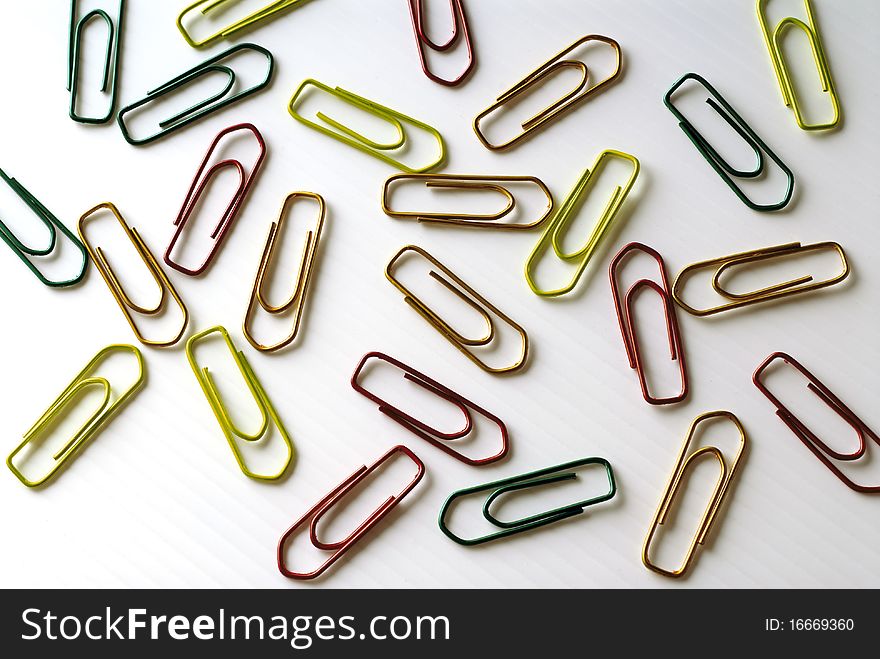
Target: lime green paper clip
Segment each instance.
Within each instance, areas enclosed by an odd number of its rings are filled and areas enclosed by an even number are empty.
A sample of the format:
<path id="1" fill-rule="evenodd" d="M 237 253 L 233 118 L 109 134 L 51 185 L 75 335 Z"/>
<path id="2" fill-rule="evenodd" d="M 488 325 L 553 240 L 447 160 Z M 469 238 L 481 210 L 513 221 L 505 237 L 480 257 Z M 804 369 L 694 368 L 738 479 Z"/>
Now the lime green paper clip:
<path id="1" fill-rule="evenodd" d="M 421 173 L 426 172 L 438 166 L 445 160 L 446 154 L 445 145 L 441 135 L 436 129 L 420 121 L 338 87 L 332 88 L 314 79 L 305 79 L 293 95 L 288 106 L 290 114 L 298 121 L 335 139 L 349 145 L 408 173 Z M 307 87 L 314 87 L 347 103 L 391 124 L 397 133 L 397 138 L 390 142 L 377 142 L 357 132 L 319 111 L 315 115 L 321 123 L 305 117 L 297 112 L 296 107 L 303 97 Z M 397 159 L 409 146 L 404 123 L 423 129 L 435 138 L 439 146 L 439 153 L 436 159 L 427 165 L 417 168 L 412 168 Z"/>
<path id="2" fill-rule="evenodd" d="M 827 130 L 836 127 L 841 119 L 840 104 L 835 88 L 810 0 L 804 0 L 807 19 L 807 23 L 790 15 L 780 20 L 772 31 L 768 28 L 767 19 L 764 11 L 767 0 L 757 0 L 756 7 L 759 22 L 779 85 L 785 105 L 793 110 L 798 125 L 801 129 L 809 131 Z M 823 92 L 829 94 L 833 112 L 832 118 L 826 122 L 814 123 L 807 123 L 797 97 L 792 78 L 784 59 L 781 46 L 782 35 L 790 28 L 802 30 L 808 39 L 819 75 Z"/>
<path id="3" fill-rule="evenodd" d="M 232 450 L 234 456 L 242 472 L 250 478 L 268 481 L 276 480 L 282 477 L 289 467 L 294 454 L 292 441 L 242 351 L 237 350 L 225 328 L 221 326 L 216 326 L 190 337 L 187 342 L 185 350 L 187 358 Z M 195 345 L 213 333 L 219 333 L 229 349 L 260 411 L 262 422 L 256 433 L 250 434 L 244 432 L 236 426 L 223 402 L 207 367 L 199 367 L 193 353 Z M 266 475 L 255 473 L 248 468 L 237 443 L 238 439 L 248 442 L 255 442 L 266 437 L 270 428 L 270 419 L 278 430 L 287 450 L 286 458 L 282 467 L 277 473 Z"/>
<path id="4" fill-rule="evenodd" d="M 134 346 L 123 344 L 114 344 L 101 349 L 25 435 L 23 440 L 8 457 L 7 466 L 22 483 L 29 487 L 35 487 L 43 484 L 50 480 L 66 462 L 74 457 L 85 445 L 141 388 L 145 380 L 145 365 L 141 352 Z M 81 393 L 90 388 L 96 388 L 104 392 L 101 404 L 86 420 L 63 447 L 53 455 L 54 464 L 48 472 L 37 480 L 30 480 L 12 461 L 26 446 L 34 442 L 64 414 L 73 401 L 79 397 Z M 115 352 L 129 352 L 135 356 L 139 370 L 136 381 L 111 401 L 114 393 L 111 384 L 106 378 L 90 375 L 107 356 Z"/>
<path id="5" fill-rule="evenodd" d="M 527 260 L 525 267 L 525 277 L 531 290 L 538 295 L 546 297 L 553 297 L 567 294 L 574 289 L 596 249 L 612 224 L 619 210 L 630 191 L 640 171 L 639 161 L 633 156 L 616 150 L 606 150 L 601 152 L 590 169 L 585 170 L 575 186 L 548 223 L 544 232 Z M 624 186 L 617 186 L 594 228 L 583 247 L 573 252 L 565 252 L 561 245 L 568 227 L 583 199 L 588 193 L 590 186 L 608 158 L 613 157 L 624 159 L 632 164 L 632 173 Z M 533 270 L 550 247 L 558 258 L 563 261 L 576 264 L 576 271 L 569 283 L 559 288 L 547 290 L 540 288 L 533 278 Z"/>
<path id="6" fill-rule="evenodd" d="M 310 0 L 279 0 L 272 2 L 223 28 L 217 32 L 198 41 L 190 35 L 183 23 L 185 16 L 197 10 L 205 16 L 219 8 L 221 13 L 240 0 L 199 0 L 185 7 L 177 18 L 176 23 L 181 34 L 189 45 L 196 48 L 206 46 L 220 39 L 228 37 L 240 30 L 248 28 L 279 13 L 303 4 Z"/>

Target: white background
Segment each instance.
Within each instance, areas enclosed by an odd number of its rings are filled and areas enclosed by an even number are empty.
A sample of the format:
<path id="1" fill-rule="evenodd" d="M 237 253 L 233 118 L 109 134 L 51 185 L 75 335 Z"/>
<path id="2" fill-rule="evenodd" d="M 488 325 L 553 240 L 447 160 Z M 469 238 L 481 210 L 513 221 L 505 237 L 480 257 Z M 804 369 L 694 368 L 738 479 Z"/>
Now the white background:
<path id="1" fill-rule="evenodd" d="M 194 316 L 188 334 L 222 322 L 245 352 L 294 439 L 299 457 L 288 478 L 268 485 L 242 476 L 179 346 L 168 350 L 145 349 L 149 384 L 53 482 L 39 491 L 26 490 L 9 472 L 0 479 L 4 540 L 0 545 L 0 581 L 4 586 L 217 587 L 623 587 L 880 586 L 878 499 L 848 490 L 790 433 L 749 380 L 754 367 L 773 350 L 789 351 L 829 385 L 868 425 L 879 429 L 877 320 L 878 243 L 877 4 L 866 0 L 813 2 L 845 114 L 842 129 L 825 135 L 802 132 L 782 102 L 751 2 L 470 0 L 466 7 L 479 64 L 464 86 L 451 90 L 432 83 L 421 73 L 405 0 L 315 0 L 239 38 L 269 47 L 278 60 L 270 89 L 151 146 L 126 145 L 115 123 L 91 128 L 68 120 L 65 84 L 68 2 L 5 3 L 0 33 L 4 96 L 0 109 L 0 167 L 17 178 L 70 227 L 94 204 L 112 200 L 159 257 L 163 253 L 184 194 L 213 135 L 228 125 L 247 120 L 259 126 L 270 148 L 264 171 L 212 269 L 199 280 L 168 271 Z M 306 76 L 344 87 L 432 124 L 447 138 L 447 172 L 538 175 L 560 201 L 600 150 L 613 147 L 638 156 L 643 169 L 620 220 L 573 295 L 553 302 L 536 297 L 526 287 L 521 267 L 539 234 L 430 227 L 386 218 L 378 205 L 380 186 L 393 169 L 295 122 L 285 110 L 292 91 Z M 854 271 L 845 284 L 818 294 L 703 320 L 679 312 L 693 391 L 683 404 L 660 409 L 645 404 L 625 358 L 607 284 L 607 262 L 620 246 L 634 239 L 662 252 L 671 276 L 693 261 L 784 242 L 836 240 L 844 246 Z M 2 403 L 5 453 L 100 347 L 136 341 L 93 266 L 84 285 L 68 290 L 48 290 L 3 246 L 0 262 L 4 301 Z M 673 582 L 646 571 L 639 559 L 642 540 L 692 418 L 713 408 L 731 410 L 742 420 L 751 443 L 727 506 L 687 580 Z M 620 486 L 617 498 L 565 523 L 476 548 L 458 547 L 439 532 L 435 517 L 444 498 L 456 489 L 592 455 L 610 459 Z M 275 565 L 276 543 L 283 530 L 361 464 L 369 464 L 398 442 L 419 453 L 429 469 L 421 485 L 320 582 L 301 584 L 283 579 Z M 389 352 L 504 418 L 514 446 L 506 462 L 483 468 L 466 467 L 403 430 L 350 388 L 348 378 L 360 357 L 370 349 Z M 529 369 L 510 377 L 494 377 L 477 369 L 411 310 L 382 274 L 389 257 L 408 242 L 422 245 L 527 329 L 533 347 Z M 688 70 L 703 74 L 792 168 L 797 178 L 795 201 L 781 214 L 753 213 L 737 200 L 688 141 L 661 100 L 669 85 Z M 306 321 L 296 345 L 278 355 L 258 355 L 241 336 L 241 322 L 265 236 L 287 192 L 318 191 L 328 202 L 327 222 Z M 609 35 L 620 42 L 626 63 L 621 81 L 508 153 L 491 153 L 477 142 L 469 123 L 493 98 L 563 47 L 588 32 Z M 173 23 L 182 2 L 128 2 L 120 80 L 120 107 L 228 45 L 225 41 L 201 53 L 184 44 Z M 839 451 L 854 447 L 853 431 L 808 395 L 801 380 L 779 377 L 774 383 Z M 676 527 L 659 554 L 671 566 L 688 539 L 717 468 L 705 462 L 696 473 Z M 408 477 L 400 463 L 322 530 L 322 538 L 341 538 Z M 673 386 L 656 302 L 645 295 L 638 305 L 641 335 L 659 386 Z M 503 505 L 506 517 L 571 498 L 603 484 L 594 471 L 584 483 Z M 34 246 L 46 242 L 18 202 L 3 189 L 0 217 Z M 752 155 L 717 126 L 698 99 L 692 106 L 733 162 L 749 167 Z M 232 378 L 220 382 L 244 428 L 253 428 L 255 412 Z M 272 291 L 281 300 L 300 254 L 294 240 L 288 240 Z M 153 289 L 138 286 L 137 262 L 117 257 L 117 267 L 138 298 L 149 303 Z M 574 246 L 595 219 L 598 189 L 569 234 Z M 797 33 L 789 47 L 809 77 L 813 67 Z M 802 15 L 801 3 L 775 0 L 773 16 Z M 220 203 L 206 203 L 199 229 L 208 231 Z M 431 13 L 438 36 L 448 4 L 435 0 Z M 96 67 L 102 32 L 94 29 L 88 63 Z M 754 194 L 778 197 L 780 181 L 771 178 Z M 454 521 L 463 532 L 479 530 L 461 508 Z M 289 555 L 298 567 L 318 558 L 297 548 Z M 878 483 L 877 459 L 856 476 Z M 199 358 L 220 373 L 221 350 Z M 459 420 L 424 403 L 427 418 Z M 732 447 L 721 429 L 708 440 Z M 814 76 L 804 88 L 821 102 Z"/>

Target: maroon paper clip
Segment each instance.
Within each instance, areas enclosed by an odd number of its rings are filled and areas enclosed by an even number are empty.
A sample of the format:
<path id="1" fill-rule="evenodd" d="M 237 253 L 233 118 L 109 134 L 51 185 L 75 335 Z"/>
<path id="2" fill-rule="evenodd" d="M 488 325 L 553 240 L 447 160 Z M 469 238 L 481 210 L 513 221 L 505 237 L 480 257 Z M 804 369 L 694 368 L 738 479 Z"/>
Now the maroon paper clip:
<path id="1" fill-rule="evenodd" d="M 450 7 L 453 24 L 452 33 L 448 41 L 441 44 L 436 43 L 429 38 L 424 28 L 422 0 L 409 0 L 409 5 L 412 23 L 415 34 L 421 67 L 428 78 L 440 84 L 451 87 L 460 84 L 472 70 L 475 63 L 475 58 L 462 0 L 450 0 Z M 460 35 L 466 45 L 468 60 L 466 68 L 457 78 L 450 80 L 439 77 L 430 70 L 424 50 L 426 46 L 436 52 L 444 52 L 449 50 L 458 43 Z"/>
<path id="2" fill-rule="evenodd" d="M 495 462 L 505 457 L 509 449 L 509 436 L 506 426 L 500 418 L 433 379 L 394 358 L 379 352 L 370 352 L 364 356 L 356 368 L 351 379 L 351 387 L 378 405 L 381 412 L 385 414 L 408 430 L 455 458 L 469 465 L 480 466 Z M 368 361 L 373 358 L 378 359 L 396 367 L 404 372 L 404 378 L 424 388 L 456 406 L 463 413 L 465 420 L 465 427 L 457 432 L 445 433 L 422 422 L 398 408 L 388 403 L 362 386 L 358 380 Z M 495 423 L 500 428 L 502 445 L 499 452 L 489 457 L 474 459 L 461 453 L 447 443 L 468 436 L 473 430 L 472 410 Z"/>
<path id="3" fill-rule="evenodd" d="M 195 176 L 174 224 L 177 228 L 164 255 L 165 264 L 186 275 L 195 276 L 202 274 L 214 259 L 243 204 L 265 159 L 266 145 L 262 136 L 256 127 L 249 123 L 232 125 L 220 132 L 213 140 Z M 235 169 L 239 175 L 239 186 L 211 235 L 214 245 L 199 268 L 191 269 L 172 260 L 171 254 L 208 185 L 219 172 L 230 167 Z M 205 171 L 208 163 L 221 140 L 226 136 L 240 130 L 248 130 L 254 135 L 260 148 L 260 153 L 248 174 L 239 159 L 222 159 Z"/>
<path id="4" fill-rule="evenodd" d="M 777 409 L 776 414 L 815 456 L 839 479 L 850 488 L 861 493 L 880 493 L 880 486 L 864 486 L 854 482 L 833 463 L 832 459 L 842 461 L 856 461 L 865 456 L 867 446 L 865 435 L 869 437 L 880 447 L 880 438 L 817 378 L 795 359 L 784 352 L 774 352 L 763 361 L 754 372 L 752 379 L 754 384 L 771 402 Z M 775 359 L 781 359 L 802 374 L 808 381 L 807 387 L 851 426 L 856 432 L 858 439 L 858 448 L 850 453 L 841 453 L 834 450 L 821 440 L 778 399 L 771 393 L 759 378 Z"/>
<path id="5" fill-rule="evenodd" d="M 425 472 L 425 464 L 406 446 L 399 445 L 394 447 L 371 466 L 362 466 L 320 501 L 283 534 L 278 544 L 277 557 L 278 568 L 283 575 L 290 578 L 305 580 L 316 578 L 322 574 L 352 548 L 358 540 L 376 525 L 419 483 Z M 317 535 L 317 525 L 322 516 L 342 499 L 353 488 L 397 453 L 403 453 L 416 464 L 418 470 L 414 478 L 399 492 L 391 496 L 346 538 L 337 542 L 327 543 L 320 541 Z M 310 572 L 295 572 L 287 568 L 284 555 L 286 545 L 290 537 L 310 518 L 309 535 L 311 543 L 315 548 L 333 552 L 331 556 L 316 569 Z"/>
<path id="6" fill-rule="evenodd" d="M 683 346 L 664 262 L 658 252 L 642 243 L 632 242 L 622 248 L 610 263 L 609 274 L 612 294 L 618 320 L 630 367 L 636 370 L 644 399 L 651 405 L 673 404 L 682 401 L 688 394 L 688 378 Z M 632 304 L 636 295 L 648 287 L 660 296 L 664 308 L 671 359 L 678 362 L 681 379 L 681 390 L 677 395 L 668 397 L 655 397 L 650 393 L 633 321 Z M 617 270 L 623 260 L 633 251 L 640 251 L 654 258 L 659 268 L 662 286 L 653 280 L 641 279 L 631 285 L 625 295 L 622 304 L 616 277 Z"/>

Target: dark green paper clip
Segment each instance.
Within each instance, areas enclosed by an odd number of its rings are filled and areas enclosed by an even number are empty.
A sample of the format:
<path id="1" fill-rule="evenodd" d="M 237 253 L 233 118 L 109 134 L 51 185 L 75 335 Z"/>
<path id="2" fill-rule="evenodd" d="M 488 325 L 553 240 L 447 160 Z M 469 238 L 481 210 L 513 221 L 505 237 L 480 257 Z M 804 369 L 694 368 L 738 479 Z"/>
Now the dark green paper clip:
<path id="1" fill-rule="evenodd" d="M 210 114 L 260 91 L 270 83 L 274 70 L 274 58 L 270 52 L 261 46 L 251 43 L 244 43 L 235 46 L 207 60 L 151 91 L 142 99 L 131 104 L 120 110 L 117 120 L 124 138 L 129 144 L 138 145 L 148 144 L 176 130 L 184 127 Z M 128 113 L 179 89 L 211 73 L 224 73 L 227 77 L 227 82 L 221 90 L 164 120 L 159 123 L 159 131 L 144 138 L 133 138 L 123 120 Z M 236 83 L 236 72 L 229 66 L 218 63 L 244 50 L 255 51 L 265 56 L 268 64 L 265 78 L 259 83 L 238 91 L 233 91 Z"/>
<path id="2" fill-rule="evenodd" d="M 114 114 L 117 98 L 117 84 L 121 43 L 120 43 L 125 2 L 120 0 L 116 25 L 104 9 L 93 9 L 76 21 L 78 0 L 71 0 L 69 36 L 67 89 L 70 93 L 69 117 L 75 121 L 86 124 L 101 124 L 109 122 Z M 82 35 L 88 23 L 97 18 L 103 20 L 107 27 L 108 33 L 106 51 L 100 91 L 110 95 L 110 104 L 106 114 L 99 117 L 88 117 L 77 114 L 76 107 L 79 75 Z"/>
<path id="3" fill-rule="evenodd" d="M 474 546 L 536 528 L 584 513 L 586 507 L 612 499 L 616 493 L 616 484 L 610 463 L 603 458 L 590 457 L 542 469 L 528 473 L 456 491 L 447 498 L 440 511 L 438 521 L 441 531 L 452 540 L 461 545 Z M 576 479 L 578 475 L 571 470 L 589 464 L 598 464 L 604 466 L 608 477 L 609 489 L 606 493 L 574 503 L 512 521 L 503 521 L 496 518 L 490 510 L 491 505 L 499 498 L 505 494 L 516 491 Z M 461 538 L 450 531 L 445 521 L 449 509 L 456 499 L 492 489 L 483 506 L 483 515 L 487 521 L 503 530 L 471 539 Z"/>
<path id="4" fill-rule="evenodd" d="M 711 166 L 743 203 L 753 210 L 763 212 L 775 211 L 784 208 L 792 198 L 794 186 L 794 175 L 786 165 L 752 129 L 715 88 L 700 75 L 693 73 L 686 73 L 664 95 L 664 104 L 678 118 L 680 127 Z M 694 80 L 705 88 L 709 94 L 706 103 L 716 111 L 743 139 L 754 151 L 756 158 L 756 164 L 753 170 L 739 170 L 731 166 L 674 105 L 671 100 L 672 95 L 688 80 Z M 781 201 L 771 204 L 757 204 L 747 197 L 735 182 L 733 178 L 752 179 L 760 177 L 765 171 L 765 153 L 786 174 L 788 182 L 786 193 Z"/>
<path id="5" fill-rule="evenodd" d="M 35 249 L 24 245 L 0 219 L 0 237 L 43 284 L 50 287 L 59 288 L 75 285 L 81 281 L 85 275 L 88 262 L 88 257 L 84 246 L 71 231 L 67 228 L 25 188 L 15 179 L 9 176 L 0 168 L 0 176 L 25 203 L 49 231 L 49 246 L 43 249 Z M 69 280 L 57 281 L 52 281 L 46 278 L 34 264 L 30 258 L 50 257 L 57 246 L 57 234 L 58 230 L 68 238 L 80 252 L 83 258 L 82 266 L 78 274 Z"/>

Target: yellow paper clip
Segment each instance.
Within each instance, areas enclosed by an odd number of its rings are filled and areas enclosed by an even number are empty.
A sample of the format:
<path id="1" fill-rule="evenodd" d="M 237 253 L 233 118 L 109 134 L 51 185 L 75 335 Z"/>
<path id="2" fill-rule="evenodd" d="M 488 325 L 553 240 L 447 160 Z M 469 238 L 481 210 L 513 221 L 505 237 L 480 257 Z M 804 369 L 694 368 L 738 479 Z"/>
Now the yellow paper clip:
<path id="1" fill-rule="evenodd" d="M 698 546 L 703 545 L 724 500 L 729 491 L 729 487 L 740 463 L 746 443 L 746 437 L 744 429 L 736 416 L 729 411 L 714 411 L 700 415 L 692 423 L 673 472 L 647 534 L 642 551 L 642 562 L 649 569 L 665 576 L 680 577 L 684 575 L 694 560 Z M 659 526 L 666 522 L 670 509 L 679 489 L 685 481 L 688 470 L 705 456 L 711 456 L 719 463 L 720 473 L 714 489 L 693 539 L 681 564 L 677 569 L 669 570 L 652 562 L 649 556 L 650 546 Z M 727 419 L 735 425 L 740 437 L 740 446 L 731 464 L 727 462 L 719 448 L 711 445 L 704 445 L 689 452 L 690 445 L 700 424 L 714 418 Z"/>
<path id="2" fill-rule="evenodd" d="M 288 345 L 294 341 L 299 331 L 306 303 L 325 217 L 325 202 L 321 195 L 309 192 L 294 192 L 287 196 L 282 207 L 278 220 L 272 223 L 255 279 L 243 326 L 243 332 L 247 340 L 255 349 L 265 352 L 274 352 Z M 280 305 L 272 305 L 268 302 L 264 289 L 266 273 L 272 261 L 277 242 L 290 206 L 298 199 L 313 199 L 318 205 L 318 218 L 314 228 L 309 230 L 307 234 L 294 290 L 286 302 Z M 261 344 L 253 335 L 249 324 L 258 306 L 271 315 L 276 316 L 292 311 L 293 325 L 291 332 L 285 339 L 270 345 Z"/>
<path id="3" fill-rule="evenodd" d="M 582 275 L 595 251 L 613 222 L 639 174 L 640 168 L 639 162 L 634 156 L 615 150 L 606 150 L 601 152 L 590 169 L 585 170 L 575 186 L 550 220 L 525 264 L 525 278 L 532 291 L 539 296 L 552 297 L 563 295 L 573 290 Z M 633 168 L 632 173 L 623 188 L 618 185 L 583 247 L 572 252 L 566 252 L 562 246 L 562 241 L 575 213 L 581 205 L 581 200 L 589 193 L 591 181 L 594 181 L 607 159 L 613 156 L 630 162 Z M 532 271 L 550 247 L 558 258 L 566 262 L 577 262 L 577 267 L 573 277 L 568 284 L 556 289 L 541 289 L 534 280 Z"/>
<path id="4" fill-rule="evenodd" d="M 676 277 L 672 286 L 672 297 L 679 306 L 691 315 L 702 317 L 762 302 L 817 290 L 834 285 L 846 279 L 851 270 L 842 246 L 835 242 L 823 242 L 807 245 L 795 242 L 776 246 L 763 248 L 694 263 L 683 269 Z M 835 250 L 842 261 L 842 270 L 837 275 L 816 282 L 810 274 L 787 281 L 744 293 L 736 293 L 725 289 L 721 279 L 729 269 L 748 264 L 800 255 L 823 250 Z M 712 290 L 730 302 L 716 306 L 700 309 L 695 308 L 686 303 L 682 296 L 682 291 L 688 278 L 698 271 L 715 268 L 712 280 Z"/>
<path id="5" fill-rule="evenodd" d="M 283 476 L 291 462 L 294 454 L 292 441 L 242 351 L 236 349 L 226 329 L 220 325 L 191 336 L 187 341 L 185 351 L 191 367 L 223 431 L 241 471 L 250 478 L 267 481 L 276 480 Z M 200 367 L 194 358 L 194 348 L 196 344 L 212 333 L 219 333 L 229 349 L 259 409 L 262 421 L 258 430 L 252 434 L 246 433 L 237 427 L 223 402 L 207 367 Z M 286 446 L 287 452 L 283 466 L 277 473 L 266 475 L 256 473 L 248 468 L 237 444 L 238 439 L 248 442 L 255 442 L 262 439 L 269 433 L 271 419 Z"/>
<path id="6" fill-rule="evenodd" d="M 229 5 L 239 0 L 199 0 L 185 7 L 177 18 L 176 22 L 178 29 L 185 40 L 190 46 L 198 48 L 209 45 L 222 38 L 226 38 L 243 29 L 251 27 L 258 23 L 270 18 L 283 11 L 294 8 L 309 1 L 307 0 L 276 0 L 221 29 L 217 32 L 199 41 L 194 40 L 182 23 L 187 14 L 197 10 L 206 16 L 216 9 L 225 10 Z"/>
<path id="7" fill-rule="evenodd" d="M 83 214 L 78 223 L 78 232 L 81 240 L 137 338 L 142 344 L 155 347 L 165 347 L 173 345 L 179 341 L 186 329 L 189 317 L 187 308 L 171 282 L 163 271 L 136 229 L 129 227 L 113 203 L 103 202 Z M 85 236 L 85 225 L 95 213 L 101 210 L 107 210 L 113 214 L 134 246 L 160 290 L 160 299 L 153 308 L 146 308 L 135 303 L 124 290 L 101 248 L 92 246 Z M 148 316 L 156 316 L 164 309 L 169 294 L 181 310 L 183 319 L 179 332 L 170 340 L 149 340 L 141 333 L 133 317 L 132 312 Z"/>
<path id="8" fill-rule="evenodd" d="M 497 374 L 514 372 L 522 368 L 527 360 L 529 341 L 524 329 L 473 289 L 425 250 L 412 244 L 404 247 L 395 254 L 386 267 L 385 273 L 387 278 L 405 297 L 405 301 L 431 324 L 455 347 L 479 367 L 488 373 Z M 465 337 L 442 318 L 394 276 L 395 267 L 402 257 L 410 251 L 424 258 L 435 268 L 430 271 L 430 276 L 463 301 L 483 318 L 487 326 L 487 332 L 485 336 L 476 339 Z M 521 350 L 519 358 L 511 365 L 503 367 L 491 367 L 476 355 L 473 348 L 489 348 L 496 338 L 496 330 L 495 323 L 490 312 L 506 323 L 521 337 Z"/>
<path id="9" fill-rule="evenodd" d="M 814 131 L 831 129 L 839 124 L 841 116 L 839 100 L 835 88 L 810 0 L 803 0 L 807 16 L 807 23 L 797 18 L 790 16 L 782 18 L 771 33 L 764 10 L 767 0 L 757 0 L 756 7 L 759 22 L 770 56 L 771 61 L 777 78 L 785 105 L 793 110 L 798 125 L 802 130 Z M 802 30 L 808 39 L 819 75 L 823 92 L 829 94 L 833 110 L 833 117 L 827 122 L 810 124 L 806 122 L 797 96 L 792 78 L 784 59 L 781 46 L 782 35 L 790 28 Z"/>
<path id="10" fill-rule="evenodd" d="M 102 349 L 73 380 L 68 386 L 24 436 L 23 440 L 8 457 L 7 465 L 14 475 L 25 485 L 29 487 L 40 486 L 49 480 L 86 445 L 89 440 L 137 393 L 144 383 L 145 377 L 145 364 L 141 353 L 135 346 L 121 344 L 113 344 Z M 29 480 L 13 462 L 14 458 L 28 445 L 35 441 L 55 424 L 56 420 L 63 415 L 72 402 L 83 392 L 90 388 L 99 388 L 103 393 L 103 398 L 101 403 L 79 428 L 65 445 L 53 455 L 54 465 L 46 474 L 37 480 Z M 113 392 L 112 386 L 106 378 L 88 375 L 110 354 L 115 352 L 129 352 L 135 356 L 139 370 L 137 380 L 127 389 L 112 400 Z"/>

